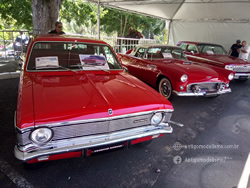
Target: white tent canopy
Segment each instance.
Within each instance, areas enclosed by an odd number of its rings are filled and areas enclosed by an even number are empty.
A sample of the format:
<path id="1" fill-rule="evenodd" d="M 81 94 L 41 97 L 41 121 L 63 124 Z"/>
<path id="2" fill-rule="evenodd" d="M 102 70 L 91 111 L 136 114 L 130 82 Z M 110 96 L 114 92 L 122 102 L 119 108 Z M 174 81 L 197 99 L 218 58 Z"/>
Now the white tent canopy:
<path id="1" fill-rule="evenodd" d="M 212 19 L 221 20 L 228 19 L 249 20 L 250 16 L 250 0 L 237 0 L 239 1 L 231 0 L 99 0 L 100 4 L 106 6 L 117 8 L 130 11 L 157 17 L 164 19 L 178 20 L 203 19 Z M 93 2 L 98 3 L 98 0 L 89 0 Z"/>
<path id="2" fill-rule="evenodd" d="M 250 44 L 250 0 L 178 0 L 89 0 L 101 5 L 120 9 L 163 19 L 171 21 L 169 32 L 169 44 L 175 44 L 181 40 L 185 40 L 217 43 L 221 44 L 228 50 L 233 43 L 238 39 L 245 40 Z"/>

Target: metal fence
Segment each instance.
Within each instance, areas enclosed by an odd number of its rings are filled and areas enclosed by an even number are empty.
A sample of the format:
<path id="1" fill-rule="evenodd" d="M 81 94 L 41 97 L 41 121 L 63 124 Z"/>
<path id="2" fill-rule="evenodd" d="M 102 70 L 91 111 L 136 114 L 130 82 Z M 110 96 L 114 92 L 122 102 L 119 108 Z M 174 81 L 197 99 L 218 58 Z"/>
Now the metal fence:
<path id="1" fill-rule="evenodd" d="M 28 31 L 18 30 L 1 30 L 0 33 L 0 60 L 11 60 L 15 58 L 13 57 L 21 56 L 25 51 L 25 43 L 23 39 L 22 41 L 22 36 L 26 36 L 27 37 L 26 39 L 27 43 L 29 38 L 29 33 Z"/>
<path id="2" fill-rule="evenodd" d="M 30 35 L 29 31 L 17 30 L 1 30 L 0 33 L 0 61 L 3 60 L 11 60 L 15 58 L 15 57 L 22 56 L 24 52 L 25 54 L 25 49 L 27 44 L 24 44 L 27 42 Z M 148 39 L 139 39 L 129 38 L 115 37 L 101 36 L 101 40 L 105 41 L 106 42 L 113 47 L 114 51 L 117 53 L 124 53 L 129 50 L 133 48 L 137 45 L 143 43 L 156 43 L 156 40 Z M 97 39 L 97 36 L 83 35 L 76 34 L 72 34 L 70 35 L 81 36 L 83 37 Z"/>
<path id="3" fill-rule="evenodd" d="M 137 39 L 133 38 L 115 37 L 101 36 L 101 38 L 100 39 L 106 42 L 111 46 L 112 46 L 115 52 L 118 53 L 124 53 L 129 50 L 134 48 L 136 45 L 144 43 L 157 43 L 157 41 L 153 39 Z M 98 37 L 94 35 L 87 35 L 73 34 L 69 34 L 71 35 L 80 36 L 88 38 L 97 39 Z"/>

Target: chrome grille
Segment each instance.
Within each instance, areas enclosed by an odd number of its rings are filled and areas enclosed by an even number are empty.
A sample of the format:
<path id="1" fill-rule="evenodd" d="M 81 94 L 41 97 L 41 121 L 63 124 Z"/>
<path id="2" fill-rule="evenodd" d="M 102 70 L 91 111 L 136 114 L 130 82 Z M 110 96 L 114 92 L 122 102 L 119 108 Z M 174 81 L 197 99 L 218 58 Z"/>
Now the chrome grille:
<path id="1" fill-rule="evenodd" d="M 199 83 L 191 84 L 187 86 L 187 92 L 192 92 L 192 88 L 196 85 L 198 85 L 200 87 L 201 91 L 201 92 L 208 91 L 213 91 L 217 90 L 217 85 L 221 83 L 211 82 L 213 83 Z"/>
<path id="2" fill-rule="evenodd" d="M 66 125 L 54 127 L 52 127 L 53 132 L 54 130 L 54 135 L 52 139 L 53 140 L 57 140 L 71 138 L 84 136 L 88 135 L 92 135 L 106 133 L 123 130 L 138 127 L 151 125 L 151 118 L 154 112 L 150 112 L 150 113 L 142 115 L 139 115 L 133 116 L 114 119 L 108 119 L 97 121 L 99 120 L 93 120 L 96 122 L 90 122 L 75 124 Z M 29 131 L 22 134 L 20 133 L 17 134 L 17 138 L 18 144 L 23 146 L 31 143 L 29 136 L 31 132 L 32 131 Z M 170 119 L 172 113 L 170 112 L 166 112 L 165 114 L 165 118 L 164 122 L 168 122 Z"/>
<path id="3" fill-rule="evenodd" d="M 236 66 L 238 65 L 234 66 L 233 71 L 238 72 L 250 72 L 250 65 L 248 65 Z"/>
<path id="4" fill-rule="evenodd" d="M 127 129 L 142 126 L 149 125 L 152 114 L 148 114 L 146 115 L 123 118 L 111 120 L 102 121 L 98 122 L 86 123 L 74 125 L 72 125 L 57 127 L 52 128 L 54 132 L 53 140 L 63 139 L 68 138 L 83 136 L 90 135 L 105 133 Z M 134 123 L 134 121 L 139 120 L 144 119 L 145 121 Z"/>

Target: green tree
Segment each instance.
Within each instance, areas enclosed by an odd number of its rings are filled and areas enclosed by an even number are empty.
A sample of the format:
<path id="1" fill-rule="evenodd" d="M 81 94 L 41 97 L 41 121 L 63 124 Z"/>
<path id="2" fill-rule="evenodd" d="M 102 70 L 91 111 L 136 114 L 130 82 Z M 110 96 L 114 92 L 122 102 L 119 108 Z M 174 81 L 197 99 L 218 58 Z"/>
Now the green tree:
<path id="1" fill-rule="evenodd" d="M 22 29 L 31 29 L 32 27 L 32 17 L 31 0 L 0 0 L 0 14 L 1 20 L 5 21 L 4 22 L 0 22 L 0 28 L 4 29 L 5 27 L 10 28 L 7 26 L 11 25 L 15 28 Z"/>
<path id="2" fill-rule="evenodd" d="M 127 12 L 113 9 L 109 8 L 105 8 L 106 14 L 101 18 L 101 22 L 102 30 L 109 34 L 116 32 L 118 33 L 118 36 L 123 37 L 129 34 L 129 28 L 133 28 L 134 30 L 138 30 L 142 32 L 145 36 L 147 39 L 149 35 L 151 32 L 151 36 L 159 34 L 161 34 L 162 28 L 165 24 L 166 23 L 162 20 L 145 16 Z M 163 23 L 164 25 L 161 24 Z"/>

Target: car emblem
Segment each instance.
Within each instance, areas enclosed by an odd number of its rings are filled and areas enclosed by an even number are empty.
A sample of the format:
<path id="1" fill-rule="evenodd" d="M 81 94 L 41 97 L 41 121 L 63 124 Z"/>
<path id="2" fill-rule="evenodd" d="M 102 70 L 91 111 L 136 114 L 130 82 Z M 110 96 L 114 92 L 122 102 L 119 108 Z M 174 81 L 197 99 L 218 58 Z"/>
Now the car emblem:
<path id="1" fill-rule="evenodd" d="M 208 79 L 212 78 L 212 76 L 207 76 L 207 80 Z"/>
<path id="2" fill-rule="evenodd" d="M 112 109 L 109 109 L 108 111 L 109 115 L 112 115 L 113 113 Z"/>

